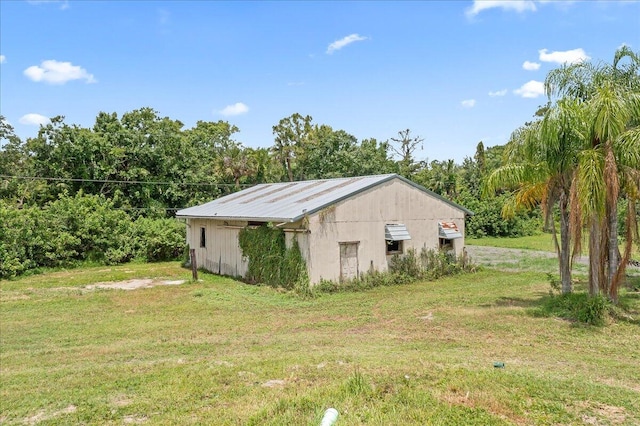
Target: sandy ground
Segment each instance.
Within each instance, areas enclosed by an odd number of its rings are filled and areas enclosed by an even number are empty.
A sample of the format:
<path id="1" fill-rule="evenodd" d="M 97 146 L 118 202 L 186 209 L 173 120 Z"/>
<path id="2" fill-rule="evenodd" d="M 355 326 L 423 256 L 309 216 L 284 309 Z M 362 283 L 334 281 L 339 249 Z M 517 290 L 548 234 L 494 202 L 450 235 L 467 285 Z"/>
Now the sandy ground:
<path id="1" fill-rule="evenodd" d="M 504 270 L 512 271 L 517 269 L 516 266 L 522 259 L 531 259 L 542 258 L 557 259 L 557 255 L 553 252 L 549 252 L 533 250 L 518 249 L 482 246 L 474 246 L 470 245 L 466 247 L 467 253 L 473 263 L 485 266 L 494 267 Z M 627 275 L 634 276 L 640 275 L 640 268 L 629 264 L 626 271 Z M 589 258 L 585 255 L 574 259 L 574 264 L 588 265 Z M 514 269 L 509 268 L 507 264 L 514 264 Z M 540 272 L 548 272 L 545 269 Z"/>
<path id="2" fill-rule="evenodd" d="M 160 285 L 179 285 L 185 283 L 185 280 L 168 280 L 146 279 L 130 279 L 130 280 L 114 282 L 101 282 L 86 286 L 85 288 L 90 290 L 95 289 L 109 289 L 132 290 L 143 288 L 149 288 Z"/>
<path id="3" fill-rule="evenodd" d="M 524 258 L 557 258 L 556 253 L 542 251 L 483 246 L 478 246 L 470 245 L 466 247 L 467 253 L 473 262 L 481 265 L 492 266 L 499 264 L 511 263 L 515 264 Z M 575 262 L 586 264 L 588 263 L 588 257 L 581 257 Z"/>

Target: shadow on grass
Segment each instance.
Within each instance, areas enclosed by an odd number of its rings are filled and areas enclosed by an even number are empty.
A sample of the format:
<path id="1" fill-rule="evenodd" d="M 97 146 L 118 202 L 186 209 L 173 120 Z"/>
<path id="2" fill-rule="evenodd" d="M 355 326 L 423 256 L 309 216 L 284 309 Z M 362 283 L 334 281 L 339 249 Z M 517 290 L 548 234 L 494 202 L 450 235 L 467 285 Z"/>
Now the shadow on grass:
<path id="1" fill-rule="evenodd" d="M 537 307 L 541 304 L 539 299 L 532 299 L 528 298 L 526 299 L 522 298 L 510 297 L 500 297 L 494 302 L 493 306 L 506 307 L 513 307 L 532 308 Z"/>
<path id="2" fill-rule="evenodd" d="M 554 293 L 538 293 L 537 298 L 500 297 L 492 303 L 478 305 L 485 308 L 496 307 L 514 307 L 523 308 L 528 316 L 540 318 L 555 318 L 568 321 L 574 326 L 604 326 L 613 322 L 622 322 L 636 325 L 640 325 L 640 292 L 632 292 L 626 291 L 622 293 L 618 304 L 614 305 L 603 296 L 591 297 L 584 291 L 580 291 L 565 295 Z"/>

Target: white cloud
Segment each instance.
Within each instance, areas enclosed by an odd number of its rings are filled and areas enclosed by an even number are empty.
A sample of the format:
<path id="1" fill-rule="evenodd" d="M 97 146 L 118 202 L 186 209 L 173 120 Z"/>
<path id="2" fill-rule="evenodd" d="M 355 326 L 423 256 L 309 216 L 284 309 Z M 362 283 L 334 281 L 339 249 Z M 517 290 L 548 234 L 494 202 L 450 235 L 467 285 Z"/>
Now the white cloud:
<path id="1" fill-rule="evenodd" d="M 40 66 L 34 65 L 24 70 L 24 75 L 36 82 L 45 82 L 51 84 L 64 84 L 69 81 L 76 80 L 84 80 L 88 83 L 95 83 L 97 80 L 82 67 L 74 65 L 70 62 L 61 62 L 54 60 L 44 60 Z"/>
<path id="2" fill-rule="evenodd" d="M 531 80 L 523 85 L 518 89 L 514 90 L 514 94 L 518 95 L 524 98 L 536 98 L 545 94 L 544 87 L 544 83 L 539 81 Z"/>
<path id="3" fill-rule="evenodd" d="M 552 62 L 560 64 L 566 64 L 564 63 L 573 64 L 578 63 L 589 60 L 590 58 L 585 52 L 582 48 L 575 49 L 566 51 L 558 51 L 550 52 L 546 49 L 539 50 L 539 59 L 544 62 Z"/>
<path id="4" fill-rule="evenodd" d="M 528 11 L 536 11 L 536 6 L 533 0 L 474 0 L 473 5 L 466 10 L 466 14 L 469 18 L 475 16 L 484 10 L 495 8 L 500 8 L 504 10 L 509 10 L 521 13 Z"/>
<path id="5" fill-rule="evenodd" d="M 225 116 L 234 116 L 244 114 L 248 112 L 249 111 L 249 107 L 243 103 L 239 102 L 234 104 L 226 106 L 225 108 L 218 112 L 222 115 Z"/>
<path id="6" fill-rule="evenodd" d="M 539 69 L 541 65 L 541 64 L 535 62 L 525 61 L 522 66 L 523 69 L 530 71 L 534 71 Z"/>
<path id="7" fill-rule="evenodd" d="M 507 93 L 507 89 L 503 89 L 501 90 L 495 91 L 491 91 L 487 94 L 491 97 L 498 97 L 505 96 Z"/>
<path id="8" fill-rule="evenodd" d="M 355 42 L 367 40 L 367 37 L 360 36 L 359 34 L 351 34 L 339 40 L 335 41 L 328 46 L 326 53 L 331 55 L 335 51 L 339 50 L 348 45 Z"/>
<path id="9" fill-rule="evenodd" d="M 33 113 L 28 114 L 24 115 L 19 119 L 19 123 L 26 125 L 32 125 L 36 126 L 49 124 L 50 120 L 48 117 L 39 114 Z"/>
<path id="10" fill-rule="evenodd" d="M 4 55 L 0 55 L 0 64 L 5 63 L 6 61 L 6 56 Z"/>
<path id="11" fill-rule="evenodd" d="M 465 100 L 461 101 L 461 103 L 462 107 L 467 108 L 472 108 L 475 106 L 476 102 L 476 100 L 474 99 L 467 99 L 469 100 Z"/>

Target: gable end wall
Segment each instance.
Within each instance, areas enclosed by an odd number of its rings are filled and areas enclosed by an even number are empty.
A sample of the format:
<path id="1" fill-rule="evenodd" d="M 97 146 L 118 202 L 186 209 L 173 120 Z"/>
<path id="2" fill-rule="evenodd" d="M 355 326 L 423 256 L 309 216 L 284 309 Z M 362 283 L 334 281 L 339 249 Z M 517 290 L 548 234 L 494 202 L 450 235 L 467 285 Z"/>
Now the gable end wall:
<path id="1" fill-rule="evenodd" d="M 390 257 L 386 253 L 385 224 L 400 223 L 405 224 L 412 239 L 403 242 L 405 254 L 408 248 L 415 248 L 418 253 L 424 248 L 431 249 L 438 248 L 438 221 L 451 221 L 456 223 L 460 231 L 464 234 L 464 212 L 439 199 L 428 194 L 398 179 L 393 179 L 315 213 L 309 219 L 309 257 L 312 261 L 309 267 L 310 281 L 315 284 L 322 279 L 340 280 L 340 242 L 358 242 L 358 270 L 361 275 L 371 269 L 382 271 L 387 270 Z M 464 245 L 464 239 L 455 239 L 454 244 L 455 251 L 459 256 Z"/>

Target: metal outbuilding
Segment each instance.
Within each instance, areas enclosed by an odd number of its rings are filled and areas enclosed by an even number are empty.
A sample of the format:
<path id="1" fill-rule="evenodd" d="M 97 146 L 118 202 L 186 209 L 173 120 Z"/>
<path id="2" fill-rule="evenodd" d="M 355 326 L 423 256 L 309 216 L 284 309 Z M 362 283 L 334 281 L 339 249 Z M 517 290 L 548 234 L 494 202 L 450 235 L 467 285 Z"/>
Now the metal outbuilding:
<path id="1" fill-rule="evenodd" d="M 243 277 L 247 273 L 248 261 L 242 254 L 238 240 L 239 233 L 244 227 L 270 223 L 283 229 L 288 245 L 296 237 L 307 266 L 309 277 L 312 284 L 324 279 L 339 281 L 354 278 L 369 270 L 386 270 L 392 255 L 405 253 L 409 248 L 415 248 L 419 253 L 422 248 L 431 249 L 446 247 L 460 254 L 464 245 L 465 216 L 472 212 L 396 174 L 281 183 L 261 184 L 201 205 L 179 210 L 175 215 L 187 221 L 187 242 L 196 253 L 197 265 L 219 274 Z"/>

